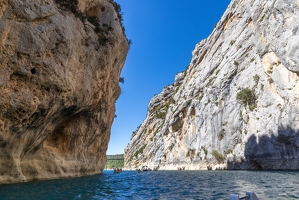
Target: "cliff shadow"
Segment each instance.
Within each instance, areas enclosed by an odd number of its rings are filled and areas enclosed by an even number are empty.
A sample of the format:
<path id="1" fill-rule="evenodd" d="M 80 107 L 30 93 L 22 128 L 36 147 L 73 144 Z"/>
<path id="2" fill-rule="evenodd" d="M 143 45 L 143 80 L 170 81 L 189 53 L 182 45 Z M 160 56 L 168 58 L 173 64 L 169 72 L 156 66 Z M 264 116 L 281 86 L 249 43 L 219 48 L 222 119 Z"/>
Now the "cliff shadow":
<path id="1" fill-rule="evenodd" d="M 280 126 L 277 133 L 270 133 L 270 135 L 265 135 L 259 136 L 253 135 L 250 137 L 245 145 L 245 150 L 243 158 L 235 158 L 227 160 L 227 169 L 239 169 L 262 170 L 299 170 L 299 131 L 294 129 L 289 126 L 286 127 Z"/>

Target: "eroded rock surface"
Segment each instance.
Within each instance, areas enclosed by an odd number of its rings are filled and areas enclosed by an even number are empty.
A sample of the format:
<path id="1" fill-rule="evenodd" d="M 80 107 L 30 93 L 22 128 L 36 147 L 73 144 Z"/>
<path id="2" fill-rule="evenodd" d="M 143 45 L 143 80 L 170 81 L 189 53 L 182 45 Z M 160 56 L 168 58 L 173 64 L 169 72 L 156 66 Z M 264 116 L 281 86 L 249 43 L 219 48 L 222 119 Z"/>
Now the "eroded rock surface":
<path id="1" fill-rule="evenodd" d="M 155 96 L 149 103 L 147 116 L 141 125 L 133 134 L 130 142 L 125 151 L 126 168 L 135 168 L 145 165 L 162 169 L 175 169 L 180 166 L 189 169 L 214 169 L 218 168 L 239 169 L 299 169 L 299 107 L 298 103 L 299 93 L 299 51 L 299 6 L 298 1 L 290 0 L 233 0 L 210 36 L 196 45 L 191 62 L 186 71 L 177 74 L 173 85 L 164 88 L 161 94 Z M 244 90 L 252 98 L 242 104 L 242 100 L 245 96 L 237 98 Z"/>
<path id="2" fill-rule="evenodd" d="M 106 160 L 106 151 L 110 136 L 110 130 L 114 117 L 115 110 L 114 103 L 120 94 L 119 78 L 128 50 L 128 42 L 123 32 L 120 16 L 113 1 L 103 0 L 79 0 L 76 6 L 76 1 L 30 0 L 0 0 L 0 145 L 0 183 L 4 183 L 85 175 L 99 173 L 103 170 Z"/>

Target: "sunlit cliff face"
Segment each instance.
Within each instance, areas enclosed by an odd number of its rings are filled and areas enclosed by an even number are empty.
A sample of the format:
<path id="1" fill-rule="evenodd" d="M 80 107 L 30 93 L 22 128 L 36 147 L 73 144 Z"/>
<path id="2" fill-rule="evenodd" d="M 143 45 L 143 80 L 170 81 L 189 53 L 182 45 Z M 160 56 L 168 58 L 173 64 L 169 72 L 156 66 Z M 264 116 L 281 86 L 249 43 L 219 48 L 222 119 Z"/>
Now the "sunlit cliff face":
<path id="1" fill-rule="evenodd" d="M 15 0 L 5 1 L 0 1 L 0 145 L 0 183 L 24 181 L 36 179 L 44 179 L 92 174 L 101 172 L 106 162 L 106 151 L 110 136 L 110 129 L 114 116 L 114 103 L 120 93 L 119 76 L 125 60 L 128 49 L 128 43 L 123 31 L 119 16 L 115 9 L 113 2 L 103 0 L 89 1 L 79 1 L 77 5 L 68 5 L 66 0 L 63 4 L 50 0 L 27 1 Z"/>
<path id="2" fill-rule="evenodd" d="M 186 169 L 214 169 L 218 168 L 239 169 L 298 169 L 299 145 L 298 129 L 299 125 L 299 110 L 298 101 L 299 97 L 298 54 L 299 7 L 297 1 L 287 0 L 270 1 L 254 0 L 233 0 L 209 37 L 197 44 L 194 50 L 191 62 L 186 71 L 176 75 L 174 84 L 164 88 L 160 94 L 153 97 L 149 104 L 147 117 L 140 126 L 132 135 L 131 141 L 125 151 L 125 160 L 127 168 L 135 168 L 145 165 L 162 169 L 177 169 L 177 167 L 186 167 Z"/>

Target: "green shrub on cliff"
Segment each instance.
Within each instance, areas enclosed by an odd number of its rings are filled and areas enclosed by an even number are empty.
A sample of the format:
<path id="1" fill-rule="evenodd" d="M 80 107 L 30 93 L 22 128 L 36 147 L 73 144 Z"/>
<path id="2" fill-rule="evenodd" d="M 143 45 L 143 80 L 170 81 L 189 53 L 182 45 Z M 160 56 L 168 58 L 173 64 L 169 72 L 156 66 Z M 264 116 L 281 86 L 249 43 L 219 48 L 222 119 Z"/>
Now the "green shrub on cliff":
<path id="1" fill-rule="evenodd" d="M 163 119 L 164 120 L 166 116 L 166 112 L 158 112 L 157 114 L 156 112 L 156 117 L 159 119 Z"/>
<path id="2" fill-rule="evenodd" d="M 256 84 L 258 84 L 260 77 L 256 74 L 257 75 L 253 76 L 253 79 Z"/>
<path id="3" fill-rule="evenodd" d="M 237 93 L 237 100 L 239 101 L 245 106 L 247 105 L 251 111 L 255 108 L 256 108 L 256 99 L 255 92 L 252 90 L 248 88 L 242 88 L 240 92 Z"/>
<path id="4" fill-rule="evenodd" d="M 142 155 L 143 151 L 147 145 L 148 144 L 144 144 L 139 150 L 134 153 L 134 156 L 137 157 L 139 153 L 140 154 L 141 153 Z"/>
<path id="5" fill-rule="evenodd" d="M 216 150 L 214 150 L 213 149 L 212 154 L 214 157 L 218 162 L 219 163 L 223 163 L 225 159 L 225 156 L 220 153 Z"/>
<path id="6" fill-rule="evenodd" d="M 81 20 L 84 19 L 83 13 L 79 11 L 78 6 L 78 0 L 65 0 L 63 1 L 59 0 L 55 0 L 56 3 L 62 7 L 62 9 L 67 10 L 75 14 L 75 16 L 81 19 Z"/>
<path id="7" fill-rule="evenodd" d="M 101 46 L 105 46 L 109 41 L 108 31 L 113 31 L 113 29 L 110 25 L 106 24 L 101 25 L 99 20 L 97 16 L 87 16 L 87 14 L 83 12 L 81 12 L 78 8 L 78 0 L 65 0 L 63 1 L 59 0 L 55 0 L 56 4 L 58 4 L 61 8 L 61 9 L 72 12 L 75 16 L 83 21 L 87 19 L 89 22 L 95 26 L 95 31 L 98 35 L 99 37 L 98 41 Z M 125 29 L 123 23 L 123 18 L 120 4 L 119 4 L 113 0 L 110 0 L 110 2 L 113 6 L 115 10 L 124 34 L 125 34 Z M 127 39 L 128 44 L 130 49 L 130 45 L 133 43 L 132 42 L 131 40 Z"/>
<path id="8" fill-rule="evenodd" d="M 117 14 L 117 16 L 122 27 L 123 33 L 125 33 L 125 29 L 123 23 L 123 15 L 122 17 L 123 13 L 121 12 L 121 8 L 120 4 L 119 4 L 113 0 L 110 1 L 114 7 L 115 10 Z M 129 40 L 128 42 L 130 43 Z"/>

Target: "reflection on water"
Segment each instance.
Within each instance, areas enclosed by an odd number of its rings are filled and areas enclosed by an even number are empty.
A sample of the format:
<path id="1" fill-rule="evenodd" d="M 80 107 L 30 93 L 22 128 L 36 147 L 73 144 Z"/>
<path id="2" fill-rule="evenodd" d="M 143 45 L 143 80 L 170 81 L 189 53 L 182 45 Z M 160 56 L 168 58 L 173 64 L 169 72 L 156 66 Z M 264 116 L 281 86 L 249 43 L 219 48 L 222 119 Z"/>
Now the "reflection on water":
<path id="1" fill-rule="evenodd" d="M 260 199 L 299 199 L 299 172 L 273 171 L 158 171 L 139 173 L 135 171 L 125 171 L 121 173 L 115 174 L 111 171 L 104 171 L 104 174 L 79 178 L 32 182 L 28 183 L 5 185 L 0 185 L 0 199 L 26 199 L 30 200 L 37 199 L 109 199 L 117 200 L 130 199 L 203 199 L 229 199 L 229 195 L 233 193 L 244 195 L 246 191 L 254 191 Z"/>

